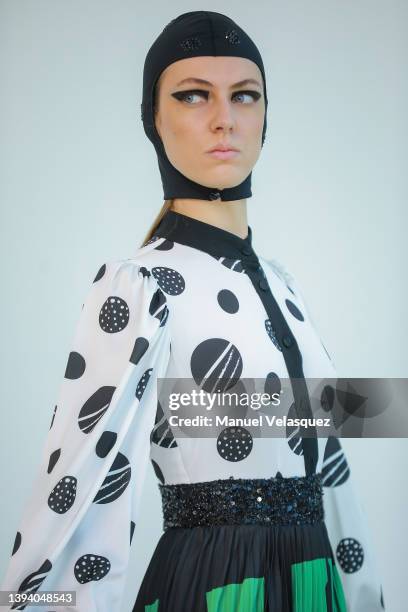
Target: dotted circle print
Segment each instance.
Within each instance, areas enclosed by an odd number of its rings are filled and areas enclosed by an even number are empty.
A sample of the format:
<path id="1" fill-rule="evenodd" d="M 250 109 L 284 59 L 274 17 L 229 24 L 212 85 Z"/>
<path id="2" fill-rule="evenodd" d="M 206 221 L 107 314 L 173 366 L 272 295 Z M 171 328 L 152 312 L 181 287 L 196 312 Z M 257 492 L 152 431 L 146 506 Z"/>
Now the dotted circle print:
<path id="1" fill-rule="evenodd" d="M 99 322 L 101 329 L 107 333 L 116 333 L 122 331 L 127 326 L 129 319 L 129 308 L 125 300 L 117 296 L 109 296 L 104 303 L 99 314 Z"/>
<path id="2" fill-rule="evenodd" d="M 110 562 L 106 557 L 90 554 L 85 554 L 78 559 L 75 565 L 74 572 L 76 580 L 80 583 L 83 584 L 93 581 L 97 581 L 104 577 L 109 571 L 111 566 Z"/>
<path id="3" fill-rule="evenodd" d="M 253 440 L 249 431 L 242 427 L 226 427 L 219 435 L 217 439 L 217 448 L 218 452 L 222 458 L 228 461 L 235 462 L 243 460 L 251 453 L 253 445 Z"/>
<path id="4" fill-rule="evenodd" d="M 156 279 L 161 289 L 166 293 L 173 296 L 180 295 L 185 289 L 185 283 L 184 279 L 180 273 L 175 270 L 171 268 L 163 267 L 154 267 L 152 270 L 152 274 Z"/>
<path id="5" fill-rule="evenodd" d="M 340 541 L 336 550 L 336 555 L 340 565 L 344 572 L 349 574 L 354 573 L 362 567 L 364 558 L 364 552 L 360 543 L 355 538 L 345 538 Z"/>
<path id="6" fill-rule="evenodd" d="M 50 509 L 59 514 L 62 514 L 68 511 L 72 506 L 75 500 L 77 484 L 77 479 L 73 476 L 66 476 L 61 478 L 50 494 L 48 500 L 48 505 Z"/>

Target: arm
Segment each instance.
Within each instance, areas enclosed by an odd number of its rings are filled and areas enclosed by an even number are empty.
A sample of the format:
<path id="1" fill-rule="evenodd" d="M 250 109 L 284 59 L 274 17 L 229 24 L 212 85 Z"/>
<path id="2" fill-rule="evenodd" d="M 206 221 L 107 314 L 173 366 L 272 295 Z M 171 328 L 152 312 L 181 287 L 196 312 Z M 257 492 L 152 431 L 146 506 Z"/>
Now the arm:
<path id="1" fill-rule="evenodd" d="M 149 271 L 130 260 L 108 262 L 101 266 L 87 295 L 78 321 L 50 428 L 46 437 L 39 469 L 17 533 L 2 589 L 32 593 L 38 590 L 76 590 L 76 605 L 58 606 L 62 612 L 116 612 L 120 607 L 137 507 L 149 457 L 149 434 L 154 424 L 157 402 L 156 378 L 164 376 L 169 358 L 170 340 L 166 298 Z M 6 609 L 35 610 L 40 608 L 27 604 Z"/>

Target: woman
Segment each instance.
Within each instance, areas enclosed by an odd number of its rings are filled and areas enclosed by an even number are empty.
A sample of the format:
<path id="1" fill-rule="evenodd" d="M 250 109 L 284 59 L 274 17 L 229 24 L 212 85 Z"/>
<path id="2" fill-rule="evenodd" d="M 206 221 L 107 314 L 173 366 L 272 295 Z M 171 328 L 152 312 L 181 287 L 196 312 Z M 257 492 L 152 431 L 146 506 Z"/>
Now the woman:
<path id="1" fill-rule="evenodd" d="M 163 503 L 164 532 L 155 548 L 132 612 L 263 611 L 296 612 L 384 610 L 382 593 L 362 512 L 352 488 L 350 470 L 338 439 L 299 435 L 299 430 L 289 430 L 281 437 L 269 437 L 256 425 L 219 424 L 194 430 L 179 417 L 209 414 L 208 407 L 174 409 L 163 390 L 169 380 L 173 395 L 186 391 L 181 381 L 190 380 L 192 388 L 219 399 L 227 392 L 245 390 L 256 378 L 265 393 L 283 395 L 283 411 L 311 416 L 311 405 L 305 378 L 336 378 L 334 366 L 313 325 L 296 281 L 276 260 L 268 261 L 256 254 L 247 220 L 247 200 L 251 195 L 251 173 L 265 140 L 267 99 L 264 67 L 258 50 L 248 35 L 228 17 L 215 12 L 195 11 L 181 15 L 167 25 L 147 54 L 144 69 L 142 115 L 145 131 L 156 149 L 166 202 L 141 247 L 131 258 L 102 264 L 83 305 L 37 479 L 18 531 L 3 589 L 29 594 L 41 590 L 76 590 L 76 604 L 66 602 L 60 609 L 87 612 L 119 611 L 133 533 L 137 520 L 144 474 L 149 458 L 157 476 Z M 216 404 L 213 416 L 253 417 L 253 411 L 240 405 L 222 410 Z M 276 414 L 279 408 L 268 404 L 257 413 Z M 19 604 L 9 609 L 31 609 Z"/>

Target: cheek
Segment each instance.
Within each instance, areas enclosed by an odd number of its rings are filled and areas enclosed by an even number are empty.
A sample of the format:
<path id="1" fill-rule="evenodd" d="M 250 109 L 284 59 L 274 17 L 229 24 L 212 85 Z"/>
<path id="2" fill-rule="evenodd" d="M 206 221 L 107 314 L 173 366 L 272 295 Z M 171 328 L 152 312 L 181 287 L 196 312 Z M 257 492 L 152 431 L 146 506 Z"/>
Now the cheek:
<path id="1" fill-rule="evenodd" d="M 260 113 L 254 113 L 253 115 L 249 116 L 243 124 L 245 126 L 245 130 L 247 137 L 256 140 L 257 136 L 262 132 L 264 120 L 264 115 Z"/>
<path id="2" fill-rule="evenodd" d="M 192 112 L 190 117 L 183 117 L 183 120 L 173 121 L 166 134 L 165 149 L 170 162 L 181 172 L 200 182 L 198 179 L 202 175 L 196 172 L 201 172 L 200 167 L 202 163 L 202 155 L 203 143 L 202 130 L 197 120 L 192 121 Z"/>
<path id="3" fill-rule="evenodd" d="M 193 114 L 184 113 L 182 116 L 178 113 L 170 113 L 166 119 L 165 132 L 168 145 L 172 147 L 181 146 L 185 149 L 191 147 L 193 143 L 197 140 L 199 131 L 199 122 L 193 118 Z"/>

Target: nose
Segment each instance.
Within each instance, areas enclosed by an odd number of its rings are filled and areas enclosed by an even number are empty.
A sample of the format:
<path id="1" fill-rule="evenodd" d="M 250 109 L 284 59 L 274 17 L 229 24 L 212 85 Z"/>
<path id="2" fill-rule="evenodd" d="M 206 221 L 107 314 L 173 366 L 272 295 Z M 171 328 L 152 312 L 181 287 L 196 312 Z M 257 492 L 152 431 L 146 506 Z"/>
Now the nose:
<path id="1" fill-rule="evenodd" d="M 220 130 L 225 131 L 230 131 L 234 128 L 235 124 L 234 111 L 233 113 L 232 103 L 228 100 L 223 99 L 215 101 L 213 115 L 211 121 L 211 129 L 214 131 Z"/>

